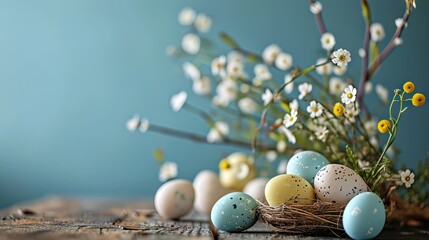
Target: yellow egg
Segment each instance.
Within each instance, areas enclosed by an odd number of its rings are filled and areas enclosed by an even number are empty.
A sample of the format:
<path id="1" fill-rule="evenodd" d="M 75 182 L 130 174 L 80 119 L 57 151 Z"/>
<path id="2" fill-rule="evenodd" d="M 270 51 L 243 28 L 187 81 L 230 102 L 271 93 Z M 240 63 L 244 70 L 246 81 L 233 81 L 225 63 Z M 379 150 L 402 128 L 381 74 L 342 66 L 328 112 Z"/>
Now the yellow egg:
<path id="1" fill-rule="evenodd" d="M 289 174 L 284 174 L 275 177 L 270 180 L 266 185 L 265 190 L 265 195 L 266 199 L 270 206 L 275 206 L 280 205 L 284 203 L 297 204 L 302 204 L 309 205 L 314 203 L 315 199 L 315 195 L 314 190 L 310 183 L 303 178 L 295 175 Z"/>

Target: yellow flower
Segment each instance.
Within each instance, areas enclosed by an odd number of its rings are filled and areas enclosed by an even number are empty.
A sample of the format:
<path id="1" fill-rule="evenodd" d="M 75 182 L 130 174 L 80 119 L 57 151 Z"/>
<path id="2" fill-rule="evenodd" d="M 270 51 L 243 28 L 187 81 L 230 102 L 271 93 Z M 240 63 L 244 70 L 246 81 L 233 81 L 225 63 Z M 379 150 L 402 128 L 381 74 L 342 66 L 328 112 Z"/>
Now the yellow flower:
<path id="1" fill-rule="evenodd" d="M 406 82 L 403 86 L 404 91 L 407 93 L 412 93 L 414 91 L 415 87 L 414 83 L 412 82 Z"/>
<path id="2" fill-rule="evenodd" d="M 412 103 L 414 106 L 418 107 L 422 106 L 425 102 L 425 97 L 424 95 L 420 93 L 417 93 L 413 95 L 412 99 Z"/>
<path id="3" fill-rule="evenodd" d="M 340 103 L 336 103 L 333 108 L 333 112 L 335 115 L 336 116 L 342 116 L 344 114 L 344 110 L 345 110 L 343 105 Z"/>
<path id="4" fill-rule="evenodd" d="M 387 120 L 383 119 L 378 122 L 378 128 L 379 132 L 383 134 L 387 132 L 388 132 L 391 127 L 391 123 Z"/>

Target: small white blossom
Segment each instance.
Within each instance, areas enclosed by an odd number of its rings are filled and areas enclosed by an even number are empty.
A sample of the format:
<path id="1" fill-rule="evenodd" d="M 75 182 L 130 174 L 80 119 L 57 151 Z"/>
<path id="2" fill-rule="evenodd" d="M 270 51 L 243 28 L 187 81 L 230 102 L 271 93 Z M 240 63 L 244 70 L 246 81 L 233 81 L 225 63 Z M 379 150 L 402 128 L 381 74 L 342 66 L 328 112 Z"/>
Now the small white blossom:
<path id="1" fill-rule="evenodd" d="M 187 93 L 184 91 L 179 92 L 179 93 L 172 96 L 170 101 L 170 105 L 174 112 L 178 112 L 185 104 L 187 99 Z"/>
<path id="2" fill-rule="evenodd" d="M 150 122 L 146 119 L 142 119 L 140 123 L 140 124 L 139 128 L 140 132 L 144 133 L 147 132 L 150 126 Z"/>
<path id="3" fill-rule="evenodd" d="M 316 68 L 316 72 L 320 75 L 327 75 L 331 74 L 332 70 L 332 65 L 331 63 L 327 63 L 323 65 Z M 327 59 L 322 58 L 317 60 L 316 65 L 322 64 L 323 63 L 327 61 Z"/>
<path id="4" fill-rule="evenodd" d="M 193 23 L 195 19 L 196 15 L 195 11 L 192 8 L 186 7 L 182 9 L 178 16 L 178 21 L 181 25 L 185 26 L 189 26 L 189 25 L 193 24 Z"/>
<path id="5" fill-rule="evenodd" d="M 312 85 L 308 83 L 305 82 L 305 83 L 300 84 L 298 87 L 299 93 L 300 93 L 298 98 L 301 100 L 312 91 Z"/>
<path id="6" fill-rule="evenodd" d="M 335 38 L 333 35 L 333 34 L 327 32 L 323 34 L 322 35 L 320 40 L 321 42 L 322 48 L 328 51 L 332 50 L 336 43 Z"/>
<path id="7" fill-rule="evenodd" d="M 317 139 L 323 141 L 321 142 L 325 142 L 328 135 L 329 131 L 326 126 L 317 126 L 314 131 L 315 136 L 316 134 Z"/>
<path id="8" fill-rule="evenodd" d="M 133 117 L 127 121 L 126 126 L 127 130 L 131 132 L 135 131 L 139 126 L 140 124 L 140 116 L 136 114 Z"/>
<path id="9" fill-rule="evenodd" d="M 241 84 L 240 87 L 240 92 L 244 94 L 245 94 L 249 93 L 250 89 L 250 86 L 246 84 Z"/>
<path id="10" fill-rule="evenodd" d="M 217 121 L 219 122 L 216 122 L 214 127 L 210 129 L 209 133 L 207 135 L 207 141 L 208 143 L 212 143 L 221 142 L 226 135 L 228 135 L 229 131 L 229 127 L 227 123 L 221 121 Z"/>
<path id="11" fill-rule="evenodd" d="M 288 83 L 285 87 L 285 92 L 289 94 L 292 93 L 294 85 L 294 82 L 289 82 L 292 80 L 292 76 L 290 74 L 286 74 L 284 78 L 284 83 Z"/>
<path id="12" fill-rule="evenodd" d="M 401 182 L 405 184 L 406 188 L 410 188 L 413 183 L 414 183 L 415 179 L 415 174 L 408 169 L 405 171 L 401 171 L 400 174 L 401 178 Z"/>
<path id="13" fill-rule="evenodd" d="M 364 58 L 366 55 L 366 51 L 362 48 L 361 47 L 358 51 L 358 55 L 362 58 Z"/>
<path id="14" fill-rule="evenodd" d="M 318 1 L 314 2 L 313 4 L 311 4 L 309 9 L 311 13 L 315 14 L 319 14 L 322 10 L 322 8 L 323 8 L 321 3 Z"/>
<path id="15" fill-rule="evenodd" d="M 193 85 L 192 88 L 195 94 L 205 96 L 203 95 L 208 95 L 211 91 L 211 83 L 210 79 L 206 76 L 203 76 L 197 80 L 193 81 Z"/>
<path id="16" fill-rule="evenodd" d="M 400 38 L 396 37 L 394 40 L 395 47 L 396 46 L 398 46 L 403 44 L 403 42 L 402 38 Z"/>
<path id="17" fill-rule="evenodd" d="M 293 99 L 289 104 L 290 109 L 293 110 L 298 111 L 299 108 L 299 104 L 297 100 L 295 99 Z"/>
<path id="18" fill-rule="evenodd" d="M 389 94 L 387 89 L 386 88 L 379 84 L 377 84 L 375 88 L 375 91 L 381 100 L 384 104 L 387 104 L 389 100 L 388 97 L 389 99 Z"/>
<path id="19" fill-rule="evenodd" d="M 347 71 L 347 66 L 344 66 L 340 67 L 336 65 L 334 65 L 333 70 L 334 73 L 338 76 L 343 76 Z"/>
<path id="20" fill-rule="evenodd" d="M 291 55 L 287 53 L 280 52 L 277 56 L 275 60 L 275 66 L 279 69 L 285 71 L 291 68 L 293 64 L 293 59 Z"/>
<path id="21" fill-rule="evenodd" d="M 283 153 L 286 149 L 287 147 L 287 143 L 285 141 L 281 140 L 277 142 L 276 147 L 276 148 L 279 153 Z"/>
<path id="22" fill-rule="evenodd" d="M 286 137 L 291 144 L 295 144 L 296 142 L 296 138 L 290 130 L 283 126 L 281 126 L 277 129 L 284 134 L 285 134 Z"/>
<path id="23" fill-rule="evenodd" d="M 242 62 L 238 61 L 229 61 L 227 65 L 227 75 L 228 75 L 233 78 L 237 78 L 243 76 L 244 72 L 244 67 Z"/>
<path id="24" fill-rule="evenodd" d="M 265 64 L 256 64 L 254 67 L 254 73 L 256 78 L 262 80 L 262 81 L 269 80 L 273 77 L 272 76 L 268 68 Z"/>
<path id="25" fill-rule="evenodd" d="M 194 81 L 200 78 L 201 74 L 198 68 L 193 64 L 188 62 L 184 62 L 182 66 L 184 72 L 186 77 L 187 76 Z"/>
<path id="26" fill-rule="evenodd" d="M 206 15 L 207 14 L 201 13 L 199 14 L 198 14 L 195 20 L 195 26 L 198 31 L 203 32 L 207 32 L 210 30 L 212 23 L 212 22 L 211 18 Z"/>
<path id="27" fill-rule="evenodd" d="M 369 120 L 365 122 L 364 123 L 364 127 L 367 132 L 372 135 L 375 134 L 376 134 L 377 130 L 377 123 L 373 120 Z"/>
<path id="28" fill-rule="evenodd" d="M 266 64 L 273 64 L 277 57 L 280 52 L 281 54 L 281 49 L 278 45 L 274 44 L 272 44 L 268 46 L 263 50 L 262 57 L 263 59 Z"/>
<path id="29" fill-rule="evenodd" d="M 344 91 L 341 96 L 341 99 L 344 104 L 349 104 L 355 102 L 356 99 L 357 89 L 355 88 L 351 85 L 350 85 L 344 89 Z"/>
<path id="30" fill-rule="evenodd" d="M 344 115 L 348 120 L 351 123 L 355 123 L 355 118 L 360 112 L 359 108 L 357 107 L 353 104 L 347 104 L 344 113 Z"/>
<path id="31" fill-rule="evenodd" d="M 226 107 L 228 106 L 230 102 L 229 99 L 228 99 L 223 96 L 215 95 L 217 96 L 214 96 L 212 100 L 212 104 L 217 107 Z"/>
<path id="32" fill-rule="evenodd" d="M 160 169 L 159 174 L 159 180 L 162 182 L 164 182 L 168 180 L 176 177 L 177 175 L 178 170 L 177 169 L 177 164 L 173 162 L 164 162 Z"/>
<path id="33" fill-rule="evenodd" d="M 255 113 L 258 109 L 258 105 L 254 100 L 249 97 L 247 97 L 240 99 L 238 102 L 238 106 L 240 110 L 244 113 L 250 114 Z"/>
<path id="34" fill-rule="evenodd" d="M 288 128 L 290 127 L 297 121 L 297 117 L 298 113 L 296 110 L 292 109 L 290 115 L 289 113 L 285 114 L 284 118 L 283 123 L 287 129 Z"/>
<path id="35" fill-rule="evenodd" d="M 396 19 L 395 20 L 395 24 L 397 28 L 401 28 L 403 25 L 405 28 L 408 26 L 408 23 L 405 23 L 405 27 L 404 25 L 404 21 L 403 18 L 398 18 Z"/>
<path id="36" fill-rule="evenodd" d="M 280 162 L 277 169 L 277 173 L 280 174 L 285 174 L 286 172 L 287 165 L 288 161 L 287 160 L 284 160 L 280 161 Z"/>
<path id="37" fill-rule="evenodd" d="M 351 56 L 350 52 L 344 49 L 341 48 L 332 53 L 332 57 L 333 55 L 332 62 L 335 64 L 340 67 L 347 66 L 347 65 L 351 60 Z"/>
<path id="38" fill-rule="evenodd" d="M 384 27 L 379 23 L 372 23 L 370 27 L 371 39 L 376 42 L 378 42 L 384 39 L 385 35 Z"/>
<path id="39" fill-rule="evenodd" d="M 329 90 L 330 94 L 337 95 L 338 95 L 343 92 L 346 87 L 346 83 L 341 79 L 336 77 L 334 77 L 330 79 L 329 84 Z"/>
<path id="40" fill-rule="evenodd" d="M 244 58 L 243 54 L 237 51 L 233 50 L 234 51 L 230 51 L 227 56 L 227 61 L 230 62 L 243 62 L 243 56 Z"/>
<path id="41" fill-rule="evenodd" d="M 269 90 L 271 89 L 266 89 L 264 94 L 262 94 L 262 99 L 264 103 L 264 106 L 266 106 L 272 101 L 273 101 L 274 94 L 273 96 L 273 93 Z M 274 100 L 276 100 L 275 98 Z"/>
<path id="42" fill-rule="evenodd" d="M 263 84 L 263 80 L 259 79 L 261 78 L 256 78 L 256 76 L 252 81 L 253 86 L 258 87 L 262 86 Z"/>
<path id="43" fill-rule="evenodd" d="M 369 141 L 371 145 L 377 148 L 378 146 L 379 148 L 379 143 L 377 138 L 375 136 L 371 136 L 369 140 L 371 141 Z"/>
<path id="44" fill-rule="evenodd" d="M 201 41 L 198 35 L 191 33 L 187 33 L 182 39 L 182 48 L 185 52 L 189 54 L 194 55 L 200 50 L 200 47 Z"/>
<path id="45" fill-rule="evenodd" d="M 365 94 L 368 94 L 372 92 L 373 87 L 372 82 L 366 82 L 364 86 Z"/>
<path id="46" fill-rule="evenodd" d="M 223 55 L 222 55 L 218 57 L 213 59 L 211 63 L 211 70 L 213 75 L 216 76 L 225 77 L 226 73 L 225 67 L 226 63 L 226 57 Z"/>
<path id="47" fill-rule="evenodd" d="M 272 161 L 276 160 L 277 156 L 277 152 L 273 150 L 269 151 L 267 151 L 265 155 L 266 159 L 270 162 L 274 162 Z"/>
<path id="48" fill-rule="evenodd" d="M 236 99 L 237 93 L 237 85 L 235 81 L 227 79 L 219 83 L 216 89 L 217 96 L 221 98 L 224 102 L 227 102 L 226 106 L 227 105 L 232 101 Z"/>
<path id="49" fill-rule="evenodd" d="M 364 170 L 366 170 L 371 169 L 370 164 L 370 162 L 368 161 L 364 161 L 359 159 L 358 162 L 359 169 L 360 168 Z"/>
<path id="50" fill-rule="evenodd" d="M 312 118 L 316 118 L 321 116 L 323 112 L 323 108 L 321 104 L 313 100 L 313 101 L 310 102 L 309 106 L 307 106 L 307 112 L 310 113 L 310 117 Z"/>

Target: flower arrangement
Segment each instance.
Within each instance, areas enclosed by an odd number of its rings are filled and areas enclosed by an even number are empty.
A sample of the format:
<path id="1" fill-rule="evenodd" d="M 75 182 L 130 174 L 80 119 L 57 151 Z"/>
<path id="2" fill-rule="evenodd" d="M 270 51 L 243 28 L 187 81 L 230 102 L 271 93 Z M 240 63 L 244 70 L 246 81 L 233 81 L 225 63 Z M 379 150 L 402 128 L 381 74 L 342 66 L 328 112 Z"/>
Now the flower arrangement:
<path id="1" fill-rule="evenodd" d="M 227 33 L 220 33 L 220 39 L 231 48 L 231 52 L 214 54 L 216 49 L 203 34 L 210 30 L 212 19 L 204 13 L 196 13 L 192 8 L 186 8 L 181 11 L 178 18 L 180 24 L 190 29 L 182 38 L 181 47 L 167 47 L 167 55 L 183 60 L 183 70 L 186 76 L 192 80 L 192 89 L 194 93 L 211 102 L 213 108 L 209 110 L 199 109 L 189 102 L 185 90 L 171 97 L 170 104 L 174 112 L 187 110 L 205 121 L 209 129 L 206 135 L 184 131 L 151 123 L 137 115 L 127 122 L 127 128 L 131 131 L 138 129 L 142 132 L 152 131 L 210 144 L 223 144 L 252 149 L 255 159 L 268 162 L 258 169 L 260 176 L 268 173 L 264 166 L 271 167 L 271 162 L 279 156 L 291 156 L 302 150 L 311 150 L 321 153 L 332 163 L 338 163 L 350 168 L 360 175 L 371 191 L 381 196 L 390 216 L 395 217 L 394 211 L 406 212 L 410 209 L 424 207 L 428 204 L 429 160 L 421 161 L 417 173 L 406 168 L 398 169 L 394 161 L 396 152 L 393 144 L 397 135 L 403 113 L 425 104 L 425 95 L 416 91 L 420 88 L 410 81 L 392 91 L 393 95 L 389 100 L 390 90 L 379 84 L 373 87 L 371 79 L 392 51 L 403 43 L 401 37 L 415 6 L 415 0 L 406 0 L 404 16 L 395 20 L 396 30 L 388 44 L 379 52 L 379 41 L 386 37 L 383 26 L 372 21 L 370 8 L 366 0 L 362 0 L 362 14 L 366 24 L 363 46 L 358 52 L 362 63 L 362 77 L 356 81 L 347 75 L 347 64 L 356 59 L 346 48 L 337 48 L 334 34 L 328 32 L 323 20 L 321 2 L 310 0 L 309 10 L 314 16 L 321 35 L 321 48 L 327 53 L 311 66 L 303 68 L 293 62 L 293 56 L 275 44 L 270 44 L 259 54 L 245 49 Z M 389 112 L 388 118 L 374 115 L 363 99 L 374 89 Z M 155 157 L 161 165 L 160 180 L 165 181 L 177 175 L 177 163 L 164 162 L 161 150 L 156 150 Z M 308 211 L 321 213 L 315 217 L 316 225 L 330 211 L 341 213 L 344 207 L 316 203 L 300 217 L 309 218 Z M 280 215 L 276 218 L 286 224 L 272 224 L 281 229 L 296 232 L 297 228 L 292 229 Z M 284 206 L 276 209 L 268 206 L 261 210 L 273 218 L 275 211 L 285 212 Z M 279 173 L 285 173 L 285 161 L 279 165 Z M 289 205 L 293 212 L 306 207 Z M 284 75 L 283 80 L 276 79 L 274 72 Z M 416 218 L 429 219 L 424 213 Z M 326 221 L 335 222 L 335 217 Z M 299 232 L 309 230 L 305 228 Z"/>

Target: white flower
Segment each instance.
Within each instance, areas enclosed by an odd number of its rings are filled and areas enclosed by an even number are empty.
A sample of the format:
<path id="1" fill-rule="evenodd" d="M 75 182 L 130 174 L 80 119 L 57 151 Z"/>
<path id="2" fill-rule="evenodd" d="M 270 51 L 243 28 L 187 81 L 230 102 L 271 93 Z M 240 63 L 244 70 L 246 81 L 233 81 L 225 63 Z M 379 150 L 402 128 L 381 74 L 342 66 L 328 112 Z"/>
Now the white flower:
<path id="1" fill-rule="evenodd" d="M 287 53 L 280 52 L 277 56 L 275 60 L 275 66 L 279 69 L 285 71 L 291 68 L 293 64 L 293 59 L 291 55 Z"/>
<path id="2" fill-rule="evenodd" d="M 240 92 L 244 94 L 245 94 L 249 93 L 250 89 L 250 86 L 246 84 L 241 84 L 240 87 Z"/>
<path id="3" fill-rule="evenodd" d="M 358 51 L 358 55 L 362 58 L 364 58 L 366 55 L 366 51 L 362 48 L 361 47 Z"/>
<path id="4" fill-rule="evenodd" d="M 223 78 L 226 74 L 225 68 L 226 62 L 226 57 L 223 55 L 222 55 L 218 57 L 213 59 L 211 63 L 211 70 L 213 75 L 216 76 L 218 75 Z"/>
<path id="5" fill-rule="evenodd" d="M 264 106 L 266 106 L 272 101 L 273 101 L 274 94 L 273 96 L 273 93 L 269 90 L 271 89 L 266 89 L 264 94 L 262 94 L 262 99 L 264 103 Z"/>
<path id="6" fill-rule="evenodd" d="M 286 149 L 287 147 L 287 143 L 285 141 L 281 140 L 277 142 L 276 147 L 276 148 L 279 153 L 283 153 Z"/>
<path id="7" fill-rule="evenodd" d="M 326 126 L 317 126 L 314 130 L 314 134 L 316 135 L 317 139 L 323 141 L 321 142 L 325 142 L 328 135 L 329 131 Z"/>
<path id="8" fill-rule="evenodd" d="M 284 118 L 283 123 L 284 124 L 286 128 L 288 128 L 294 124 L 297 120 L 297 118 L 298 112 L 296 110 L 292 109 L 290 115 L 289 113 L 285 114 Z"/>
<path id="9" fill-rule="evenodd" d="M 276 44 L 272 44 L 268 46 L 263 50 L 262 57 L 263 59 L 266 64 L 273 64 L 276 59 L 278 54 L 281 52 L 281 48 L 277 45 Z"/>
<path id="10" fill-rule="evenodd" d="M 401 171 L 400 174 L 401 178 L 401 182 L 405 184 L 406 188 L 409 188 L 414 183 L 415 179 L 415 174 L 408 169 L 405 171 Z"/>
<path id="11" fill-rule="evenodd" d="M 352 104 L 347 104 L 344 112 L 344 116 L 348 119 L 349 123 L 355 123 L 355 116 L 359 115 L 360 111 L 358 106 L 352 103 Z"/>
<path id="12" fill-rule="evenodd" d="M 377 148 L 378 146 L 379 148 L 379 143 L 377 138 L 375 136 L 371 136 L 369 140 L 370 144 L 373 146 Z"/>
<path id="13" fill-rule="evenodd" d="M 182 91 L 172 96 L 170 101 L 170 105 L 174 112 L 178 112 L 185 104 L 187 99 L 187 93 L 184 91 Z"/>
<path id="14" fill-rule="evenodd" d="M 341 99 L 344 104 L 349 104 L 355 102 L 356 99 L 357 89 L 355 88 L 351 85 L 350 85 L 344 89 L 344 91 L 341 96 Z"/>
<path id="15" fill-rule="evenodd" d="M 140 124 L 139 128 L 140 132 L 144 133 L 147 132 L 150 126 L 150 124 L 148 120 L 146 119 L 142 119 L 140 123 Z"/>
<path id="16" fill-rule="evenodd" d="M 221 142 L 225 136 L 229 133 L 229 127 L 227 123 L 221 121 L 217 121 L 219 122 L 216 122 L 214 127 L 210 129 L 209 133 L 207 135 L 207 141 L 208 143 L 212 143 Z"/>
<path id="17" fill-rule="evenodd" d="M 370 27 L 371 39 L 376 42 L 378 42 L 384 39 L 385 35 L 385 32 L 383 26 L 379 23 L 372 23 Z"/>
<path id="18" fill-rule="evenodd" d="M 198 14 L 195 20 L 195 26 L 198 31 L 203 32 L 207 32 L 209 31 L 212 24 L 212 22 L 211 18 L 206 15 L 207 14 L 201 13 L 199 14 Z"/>
<path id="19" fill-rule="evenodd" d="M 377 123 L 373 120 L 369 120 L 365 122 L 364 123 L 364 127 L 366 131 L 370 134 L 375 134 L 377 131 Z"/>
<path id="20" fill-rule="evenodd" d="M 224 107 L 229 106 L 227 105 L 231 102 L 228 99 L 223 96 L 215 95 L 217 96 L 214 96 L 212 100 L 212 104 L 217 107 Z"/>
<path id="21" fill-rule="evenodd" d="M 237 86 L 235 81 L 227 79 L 219 83 L 216 89 L 216 92 L 218 96 L 224 100 L 227 104 L 231 101 L 235 100 L 237 95 Z"/>
<path id="22" fill-rule="evenodd" d="M 178 170 L 177 169 L 177 164 L 173 162 L 164 162 L 160 169 L 159 174 L 159 180 L 162 182 L 164 182 L 168 180 L 176 177 L 177 175 Z"/>
<path id="23" fill-rule="evenodd" d="M 297 100 L 295 99 L 293 100 L 289 103 L 289 106 L 291 109 L 292 110 L 298 111 L 299 107 L 299 104 Z"/>
<path id="24" fill-rule="evenodd" d="M 332 62 L 335 64 L 340 67 L 347 66 L 347 65 L 351 60 L 351 56 L 350 52 L 344 49 L 341 48 L 332 53 L 332 57 L 333 55 Z"/>
<path id="25" fill-rule="evenodd" d="M 229 61 L 227 65 L 227 73 L 230 77 L 235 78 L 237 78 L 243 76 L 244 73 L 243 70 L 244 67 L 242 62 L 240 61 Z"/>
<path id="26" fill-rule="evenodd" d="M 256 112 L 258 108 L 258 104 L 252 99 L 250 97 L 246 97 L 241 99 L 238 101 L 238 106 L 240 110 L 244 113 L 251 114 Z"/>
<path id="27" fill-rule="evenodd" d="M 370 164 L 370 162 L 368 161 L 364 161 L 359 159 L 358 161 L 358 165 L 360 169 L 361 168 L 364 170 L 371 169 Z"/>
<path id="28" fill-rule="evenodd" d="M 403 18 L 398 18 L 396 19 L 395 20 L 395 24 L 397 28 L 402 28 L 400 27 L 404 26 L 404 22 Z M 405 23 L 405 29 L 408 25 L 408 23 Z"/>
<path id="29" fill-rule="evenodd" d="M 286 89 L 284 89 L 286 93 L 290 94 L 293 90 L 294 84 L 294 82 L 289 82 L 292 80 L 292 76 L 290 74 L 286 74 L 284 78 L 284 83 L 288 83 L 285 88 Z"/>
<path id="30" fill-rule="evenodd" d="M 321 75 L 327 75 L 331 74 L 332 70 L 332 64 L 330 63 L 326 63 L 328 64 L 325 64 L 316 68 L 316 72 Z M 317 60 L 316 65 L 321 64 L 327 61 L 327 59 L 324 59 L 322 58 Z"/>
<path id="31" fill-rule="evenodd" d="M 336 42 L 334 37 L 333 34 L 327 32 L 323 34 L 322 35 L 320 40 L 321 42 L 322 48 L 328 51 L 332 50 Z"/>
<path id="32" fill-rule="evenodd" d="M 301 100 L 302 99 L 312 91 L 312 85 L 308 83 L 305 82 L 305 83 L 300 84 L 298 87 L 299 93 L 300 93 L 298 98 Z"/>
<path id="33" fill-rule="evenodd" d="M 233 62 L 237 61 L 238 62 L 242 62 L 243 60 L 243 54 L 237 51 L 233 50 L 234 51 L 230 51 L 227 56 L 227 61 L 229 62 Z"/>
<path id="34" fill-rule="evenodd" d="M 273 150 L 269 151 L 267 151 L 265 157 L 266 155 L 266 159 L 270 162 L 273 162 L 277 157 L 277 152 Z"/>
<path id="35" fill-rule="evenodd" d="M 192 8 L 186 7 L 182 9 L 178 16 L 178 21 L 181 25 L 185 26 L 189 26 L 190 25 L 194 22 L 196 15 L 195 11 Z"/>
<path id="36" fill-rule="evenodd" d="M 329 84 L 329 90 L 330 94 L 337 95 L 338 95 L 342 92 L 343 92 L 346 87 L 346 83 L 341 79 L 336 77 L 334 77 L 330 79 Z"/>
<path id="37" fill-rule="evenodd" d="M 195 34 L 191 33 L 187 33 L 182 39 L 182 48 L 185 52 L 189 54 L 194 55 L 200 50 L 200 46 L 201 42 L 199 36 Z"/>
<path id="38" fill-rule="evenodd" d="M 132 118 L 127 121 L 126 126 L 127 130 L 131 132 L 135 131 L 139 126 L 140 124 L 140 116 L 137 114 L 135 114 Z"/>
<path id="39" fill-rule="evenodd" d="M 387 89 L 382 86 L 383 85 L 377 84 L 375 88 L 375 91 L 380 98 L 383 103 L 386 104 L 388 103 L 389 94 Z"/>
<path id="40" fill-rule="evenodd" d="M 268 80 L 272 78 L 272 76 L 268 68 L 265 64 L 256 64 L 254 67 L 254 73 L 256 78 L 261 80 L 263 81 Z"/>
<path id="41" fill-rule="evenodd" d="M 403 42 L 402 38 L 396 37 L 394 40 L 395 47 L 396 46 L 398 46 L 403 44 Z"/>
<path id="42" fill-rule="evenodd" d="M 291 144 L 295 144 L 296 143 L 296 139 L 292 132 L 290 130 L 283 126 L 280 126 L 278 129 L 278 131 L 282 132 L 286 137 Z"/>
<path id="43" fill-rule="evenodd" d="M 285 174 L 286 172 L 287 165 L 288 161 L 287 160 L 284 160 L 280 161 L 280 162 L 277 169 L 277 173 L 280 174 Z"/>
<path id="44" fill-rule="evenodd" d="M 307 112 L 310 113 L 310 117 L 312 118 L 316 118 L 321 116 L 323 112 L 323 108 L 321 104 L 313 100 L 314 101 L 311 101 L 309 106 L 307 106 Z"/>
<path id="45" fill-rule="evenodd" d="M 340 67 L 336 65 L 334 65 L 333 70 L 333 71 L 337 76 L 341 76 L 345 74 L 347 70 L 347 66 L 344 66 Z"/>
<path id="46" fill-rule="evenodd" d="M 194 81 L 200 78 L 201 74 L 198 68 L 193 64 L 188 62 L 184 62 L 182 66 L 184 72 L 186 77 L 187 76 Z"/>
<path id="47" fill-rule="evenodd" d="M 319 14 L 322 10 L 322 4 L 319 2 L 317 1 L 310 5 L 310 9 L 309 7 L 311 13 L 315 14 Z"/>
<path id="48" fill-rule="evenodd" d="M 195 94 L 196 93 L 198 95 L 207 95 L 210 93 L 211 89 L 211 83 L 210 79 L 206 76 L 203 76 L 197 80 L 193 81 L 193 85 L 192 88 Z"/>
<path id="49" fill-rule="evenodd" d="M 372 92 L 373 87 L 372 82 L 366 82 L 364 86 L 365 94 L 368 94 Z"/>

